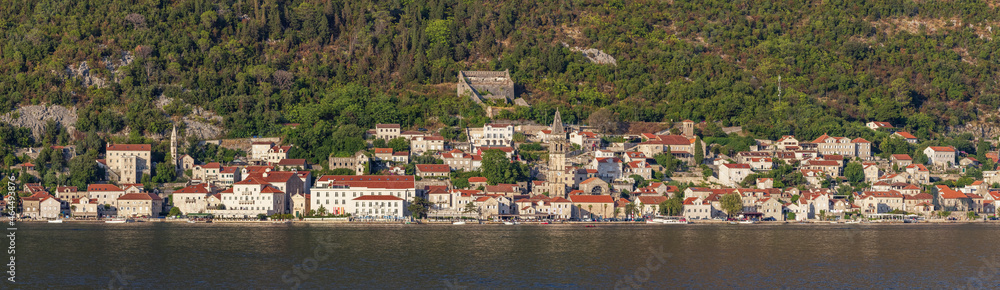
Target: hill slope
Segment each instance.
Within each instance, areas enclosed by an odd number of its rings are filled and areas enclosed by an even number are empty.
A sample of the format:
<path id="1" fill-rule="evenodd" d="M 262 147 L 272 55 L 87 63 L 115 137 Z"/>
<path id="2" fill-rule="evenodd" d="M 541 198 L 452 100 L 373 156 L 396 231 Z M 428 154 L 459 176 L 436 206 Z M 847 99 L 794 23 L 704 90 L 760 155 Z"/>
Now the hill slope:
<path id="1" fill-rule="evenodd" d="M 565 121 L 583 121 L 596 107 L 608 107 L 630 121 L 707 120 L 742 126 L 762 138 L 794 133 L 804 140 L 823 134 L 860 134 L 860 121 L 890 121 L 925 138 L 949 125 L 986 118 L 1000 103 L 996 72 L 1000 65 L 1000 47 L 992 30 L 1000 21 L 996 4 L 973 1 L 697 1 L 607 1 L 587 0 L 521 1 L 409 0 L 385 1 L 251 0 L 225 1 L 46 1 L 3 1 L 0 24 L 5 34 L 0 43 L 0 113 L 20 105 L 46 103 L 81 107 L 77 129 L 113 132 L 126 128 L 149 132 L 167 131 L 169 118 L 151 104 L 162 96 L 184 100 L 166 107 L 167 115 L 185 115 L 187 104 L 204 107 L 222 115 L 229 136 L 278 135 L 282 122 L 329 125 L 354 124 L 364 128 L 379 122 L 397 122 L 407 126 L 475 124 L 485 122 L 481 109 L 435 84 L 453 82 L 457 70 L 510 70 L 523 96 L 534 106 L 501 117 L 550 122 L 553 110 L 561 106 Z M 617 65 L 593 63 L 564 45 L 600 49 L 616 59 Z"/>

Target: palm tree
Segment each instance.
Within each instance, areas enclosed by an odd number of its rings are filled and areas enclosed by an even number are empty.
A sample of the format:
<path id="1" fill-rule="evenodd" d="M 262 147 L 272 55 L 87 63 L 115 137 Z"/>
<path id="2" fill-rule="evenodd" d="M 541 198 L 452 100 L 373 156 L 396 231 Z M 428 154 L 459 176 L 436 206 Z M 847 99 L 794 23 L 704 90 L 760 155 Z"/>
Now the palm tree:
<path id="1" fill-rule="evenodd" d="M 625 205 L 625 213 L 627 217 L 630 217 L 634 218 L 637 211 L 638 211 L 637 206 L 634 202 L 629 202 L 629 203 Z"/>

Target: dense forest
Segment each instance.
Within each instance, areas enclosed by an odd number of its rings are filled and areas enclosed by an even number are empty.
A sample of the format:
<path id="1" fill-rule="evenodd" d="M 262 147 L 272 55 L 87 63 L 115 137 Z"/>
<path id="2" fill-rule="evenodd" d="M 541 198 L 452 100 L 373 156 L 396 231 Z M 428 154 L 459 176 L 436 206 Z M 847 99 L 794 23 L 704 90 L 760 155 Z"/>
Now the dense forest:
<path id="1" fill-rule="evenodd" d="M 549 123 L 557 107 L 566 122 L 581 123 L 600 106 L 614 111 L 620 120 L 657 122 L 687 119 L 742 126 L 754 136 L 773 139 L 789 133 L 808 141 L 822 134 L 849 135 L 860 131 L 866 120 L 889 121 L 925 139 L 943 132 L 946 126 L 977 120 L 995 121 L 994 111 L 1000 104 L 996 72 L 1000 66 L 1000 46 L 992 31 L 1000 22 L 997 5 L 980 1 L 788 1 L 634 1 L 562 0 L 540 1 L 395 0 L 385 1 L 254 0 L 192 1 L 2 1 L 0 52 L 0 114 L 26 104 L 53 104 L 80 107 L 79 130 L 112 133 L 124 130 L 152 133 L 169 131 L 169 119 L 190 112 L 190 106 L 202 107 L 223 116 L 228 136 L 287 135 L 309 143 L 307 136 L 351 135 L 379 123 L 399 123 L 408 128 L 460 126 L 487 122 L 482 108 L 453 93 L 458 70 L 510 70 L 519 92 L 532 106 L 503 114 L 499 117 Z M 616 64 L 595 64 L 569 47 L 597 48 L 616 58 Z M 334 153 L 357 145 L 333 139 L 308 146 Z M 162 110 L 150 105 L 162 95 L 180 100 Z M 305 124 L 294 129 L 283 129 L 284 122 Z"/>

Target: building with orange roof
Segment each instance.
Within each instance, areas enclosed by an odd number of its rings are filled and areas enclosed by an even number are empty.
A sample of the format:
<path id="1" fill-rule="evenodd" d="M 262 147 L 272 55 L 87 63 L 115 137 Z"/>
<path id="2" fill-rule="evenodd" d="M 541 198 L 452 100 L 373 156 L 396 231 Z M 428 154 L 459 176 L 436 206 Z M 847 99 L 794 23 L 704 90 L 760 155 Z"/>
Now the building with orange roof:
<path id="1" fill-rule="evenodd" d="M 954 147 L 948 146 L 929 146 L 922 151 L 927 157 L 927 164 L 943 168 L 950 167 L 956 164 L 957 151 Z"/>
<path id="2" fill-rule="evenodd" d="M 925 165 L 921 164 L 913 164 L 906 166 L 905 171 L 910 175 L 909 182 L 919 184 L 925 184 L 930 183 L 930 174 L 929 170 Z M 986 175 L 984 171 L 984 176 Z"/>
<path id="3" fill-rule="evenodd" d="M 907 132 L 899 131 L 897 132 L 896 132 L 892 135 L 893 137 L 902 138 L 907 142 L 913 144 L 917 144 L 919 139 L 915 136 Z"/>
<path id="4" fill-rule="evenodd" d="M 873 156 L 871 152 L 871 142 L 868 141 L 862 138 L 851 139 L 846 137 L 832 137 L 826 134 L 822 135 L 811 142 L 816 145 L 816 148 L 820 155 L 842 155 L 852 157 L 858 157 L 864 160 L 871 160 Z"/>
<path id="5" fill-rule="evenodd" d="M 975 210 L 976 206 L 974 202 L 972 194 L 963 193 L 963 192 L 952 189 L 946 185 L 937 185 L 932 188 L 937 197 L 938 204 L 941 208 L 941 210 L 952 211 L 964 211 Z M 980 196 L 976 196 L 974 197 L 983 198 Z"/>
<path id="6" fill-rule="evenodd" d="M 120 196 L 116 201 L 115 205 L 117 216 L 122 217 L 158 217 L 162 211 L 163 205 L 163 199 L 154 194 L 146 192 L 141 192 L 139 193 L 130 193 Z"/>
<path id="7" fill-rule="evenodd" d="M 106 164 L 111 171 L 109 175 L 110 179 L 123 183 L 135 183 L 140 181 L 143 174 L 151 174 L 151 144 L 108 144 L 105 153 L 105 160 Z"/>
<path id="8" fill-rule="evenodd" d="M 873 121 L 866 123 L 867 127 L 873 130 L 886 129 L 891 129 L 895 127 L 888 122 Z"/>
<path id="9" fill-rule="evenodd" d="M 394 196 L 405 201 L 407 207 L 416 196 L 423 196 L 423 189 L 417 190 L 414 176 L 384 175 L 325 175 L 318 178 L 314 186 L 308 191 L 311 196 L 310 205 L 311 210 L 319 211 L 322 207 L 326 212 L 335 214 L 355 212 L 350 203 L 353 199 L 364 195 L 389 196 Z"/>
<path id="10" fill-rule="evenodd" d="M 609 195 L 572 195 L 568 198 L 576 207 L 573 212 L 573 218 L 590 219 L 609 218 L 614 217 L 614 212 L 615 206 L 614 199 Z"/>
<path id="11" fill-rule="evenodd" d="M 669 150 L 675 157 L 682 161 L 688 162 L 688 164 L 694 164 L 694 153 L 696 138 L 689 138 L 679 135 L 650 135 L 650 137 L 656 137 L 640 143 L 636 146 L 636 150 L 650 157 L 665 153 Z M 707 157 L 707 145 L 702 140 L 702 154 Z"/>
<path id="12" fill-rule="evenodd" d="M 449 166 L 444 164 L 416 164 L 415 167 L 416 175 L 424 178 L 429 177 L 446 177 L 450 175 L 451 170 Z"/>
<path id="13" fill-rule="evenodd" d="M 183 214 L 198 213 L 205 213 L 208 208 L 207 198 L 216 191 L 209 183 L 202 183 L 190 185 L 178 190 L 174 191 L 171 195 L 173 206 L 178 208 Z"/>
<path id="14" fill-rule="evenodd" d="M 718 179 L 724 186 L 733 187 L 740 183 L 753 172 L 749 164 L 742 164 L 728 163 L 718 167 Z"/>
<path id="15" fill-rule="evenodd" d="M 117 199 L 119 197 L 125 194 L 125 190 L 118 187 L 118 186 L 111 184 L 89 184 L 87 191 L 87 196 L 92 199 L 96 199 L 99 204 L 113 205 Z"/>

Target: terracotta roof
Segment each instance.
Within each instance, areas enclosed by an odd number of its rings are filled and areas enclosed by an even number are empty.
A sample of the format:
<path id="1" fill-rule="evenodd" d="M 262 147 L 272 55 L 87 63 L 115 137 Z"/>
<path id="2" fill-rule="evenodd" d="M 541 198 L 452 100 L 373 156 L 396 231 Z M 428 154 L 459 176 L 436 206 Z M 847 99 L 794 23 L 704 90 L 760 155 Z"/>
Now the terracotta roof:
<path id="1" fill-rule="evenodd" d="M 503 192 L 507 193 L 514 192 L 518 192 L 516 184 L 499 184 L 495 185 L 489 185 L 485 186 L 486 191 L 489 192 Z"/>
<path id="2" fill-rule="evenodd" d="M 927 148 L 929 148 L 933 150 L 934 151 L 949 152 L 953 152 L 956 150 L 952 147 L 938 146 L 931 146 Z"/>
<path id="3" fill-rule="evenodd" d="M 728 164 L 724 164 L 725 167 L 733 169 L 742 168 L 746 169 L 750 169 L 750 165 L 746 164 L 726 163 Z"/>
<path id="4" fill-rule="evenodd" d="M 858 137 L 860 138 L 856 138 L 852 140 L 851 139 L 851 143 L 870 143 L 870 142 L 863 138 Z"/>
<path id="5" fill-rule="evenodd" d="M 813 161 L 808 161 L 808 166 L 841 166 L 841 163 L 837 161 L 827 160 L 811 160 Z"/>
<path id="6" fill-rule="evenodd" d="M 117 200 L 162 200 L 160 197 L 151 193 L 131 193 L 120 196 Z"/>
<path id="7" fill-rule="evenodd" d="M 912 156 L 911 158 L 908 154 L 892 154 L 892 156 L 891 157 L 897 160 L 912 160 Z"/>
<path id="8" fill-rule="evenodd" d="M 374 148 L 374 153 L 377 154 L 389 154 L 393 153 L 393 149 L 391 148 Z"/>
<path id="9" fill-rule="evenodd" d="M 124 191 L 124 190 L 114 185 L 110 184 L 89 184 L 88 187 L 87 191 Z"/>
<path id="10" fill-rule="evenodd" d="M 600 180 L 602 179 L 595 177 L 591 177 L 593 178 L 589 178 L 581 182 L 580 184 L 587 184 L 594 181 Z"/>
<path id="11" fill-rule="evenodd" d="M 220 163 L 216 162 L 211 162 L 213 163 L 210 163 L 202 165 L 196 165 L 194 166 L 204 168 L 211 169 L 221 169 L 222 167 Z"/>
<path id="12" fill-rule="evenodd" d="M 969 198 L 966 194 L 952 189 L 945 185 L 938 185 L 934 187 L 938 189 L 939 196 L 944 199 L 954 199 Z"/>
<path id="13" fill-rule="evenodd" d="M 907 169 L 912 168 L 917 168 L 918 171 L 928 171 L 928 170 L 925 165 L 921 164 L 911 164 L 906 167 Z"/>
<path id="14" fill-rule="evenodd" d="M 151 144 L 115 144 L 113 145 L 109 145 L 106 149 L 106 151 L 151 151 Z"/>
<path id="15" fill-rule="evenodd" d="M 415 169 L 421 172 L 446 172 L 444 173 L 450 172 L 450 168 L 448 165 L 440 164 L 417 164 Z"/>
<path id="16" fill-rule="evenodd" d="M 932 200 L 933 198 L 934 197 L 930 194 L 926 193 L 918 193 L 918 194 L 910 196 L 909 195 L 905 196 L 904 195 L 904 199 L 911 200 L 909 199 L 916 200 Z"/>
<path id="17" fill-rule="evenodd" d="M 390 201 L 394 201 L 403 200 L 400 198 L 395 196 L 389 195 L 366 195 L 353 199 L 353 200 L 358 201 L 373 200 Z"/>
<path id="18" fill-rule="evenodd" d="M 893 134 L 898 135 L 906 139 L 917 139 L 917 137 L 907 132 L 904 132 L 900 131 Z"/>
<path id="19" fill-rule="evenodd" d="M 666 196 L 639 196 L 637 199 L 643 204 L 658 204 L 662 202 L 667 200 Z"/>
<path id="20" fill-rule="evenodd" d="M 409 152 L 407 151 L 401 151 L 399 152 L 395 152 L 394 151 L 393 156 L 409 156 Z"/>
<path id="21" fill-rule="evenodd" d="M 862 195 L 861 194 L 861 198 L 873 197 L 884 198 L 903 198 L 902 194 L 896 191 L 864 191 Z"/>
<path id="22" fill-rule="evenodd" d="M 470 177 L 468 180 L 468 182 L 473 183 L 482 182 L 486 182 L 488 181 L 487 178 L 483 177 Z"/>
<path id="23" fill-rule="evenodd" d="M 413 176 L 402 176 L 398 175 L 394 176 L 387 176 L 365 175 L 360 176 L 352 175 L 326 175 L 319 178 L 316 182 L 330 182 L 336 185 L 345 185 L 353 187 L 379 188 L 392 189 L 415 189 L 414 178 Z"/>
<path id="24" fill-rule="evenodd" d="M 280 166 L 305 166 L 306 164 L 306 160 L 304 159 L 283 159 L 278 162 L 279 167 Z"/>
<path id="25" fill-rule="evenodd" d="M 236 184 L 244 185 L 245 184 L 253 185 L 256 184 L 258 185 L 263 184 L 271 184 L 268 182 L 264 181 L 261 177 L 255 176 L 248 176 L 247 178 L 235 183 Z"/>
<path id="26" fill-rule="evenodd" d="M 276 193 L 280 194 L 283 193 L 282 191 L 275 187 L 270 185 L 266 185 L 262 188 L 261 193 Z"/>
<path id="27" fill-rule="evenodd" d="M 609 195 L 574 195 L 569 198 L 575 203 L 614 203 L 613 198 Z"/>
<path id="28" fill-rule="evenodd" d="M 207 183 L 205 184 L 197 184 L 188 186 L 176 191 L 173 192 L 175 193 L 193 193 L 208 194 L 209 192 L 209 187 Z"/>
<path id="29" fill-rule="evenodd" d="M 377 128 L 390 128 L 399 129 L 401 125 L 397 124 L 378 124 L 374 127 Z"/>

